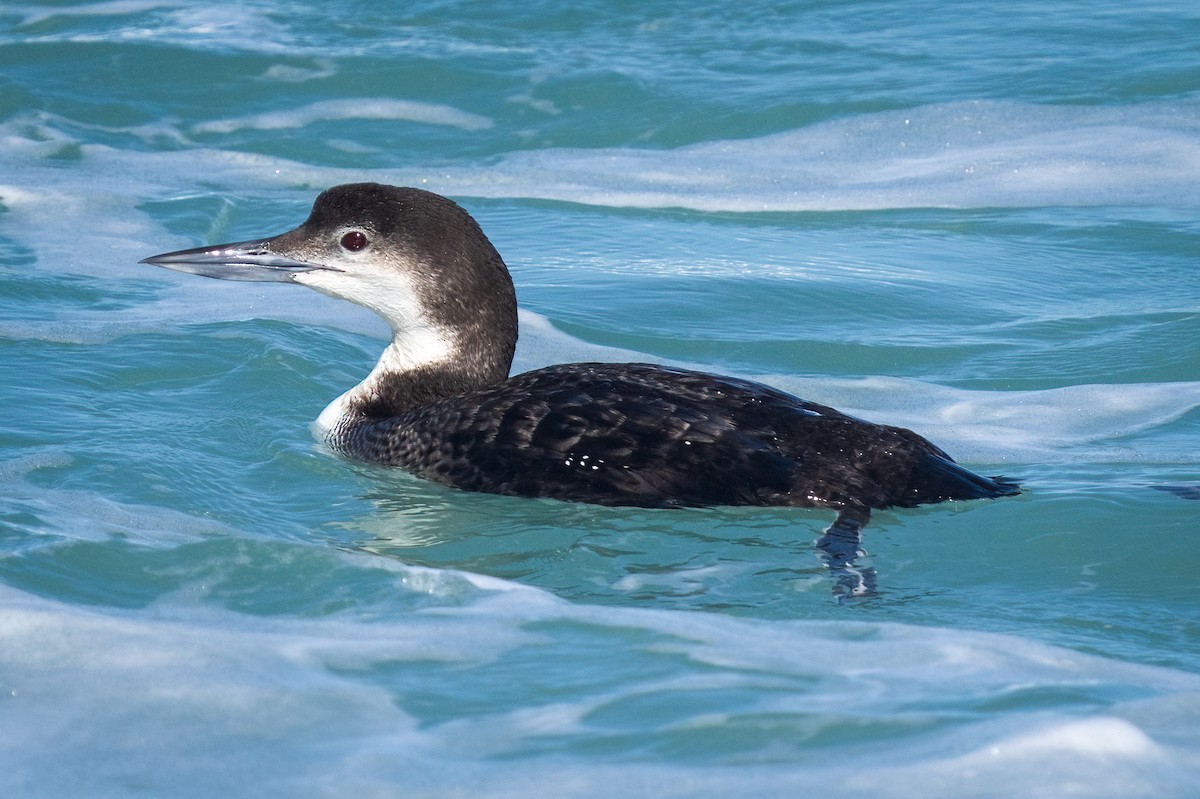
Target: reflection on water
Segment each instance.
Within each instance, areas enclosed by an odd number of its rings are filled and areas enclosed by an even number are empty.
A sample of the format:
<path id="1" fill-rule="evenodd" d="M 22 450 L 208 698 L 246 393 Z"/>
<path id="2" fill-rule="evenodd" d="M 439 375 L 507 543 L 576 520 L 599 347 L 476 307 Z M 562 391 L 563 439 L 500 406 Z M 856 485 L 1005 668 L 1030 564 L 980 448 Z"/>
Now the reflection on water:
<path id="1" fill-rule="evenodd" d="M 772 597 L 783 616 L 807 615 L 809 603 L 829 604 L 830 593 L 840 602 L 876 595 L 876 569 L 865 560 L 858 525 L 841 519 L 815 538 L 829 512 L 787 508 L 728 507 L 668 510 L 612 507 L 459 492 L 400 473 L 366 468 L 377 481 L 376 489 L 365 495 L 372 511 L 325 527 L 339 546 L 393 558 L 412 565 L 459 569 L 539 586 L 576 601 L 674 603 L 699 609 L 762 609 L 762 597 Z"/>

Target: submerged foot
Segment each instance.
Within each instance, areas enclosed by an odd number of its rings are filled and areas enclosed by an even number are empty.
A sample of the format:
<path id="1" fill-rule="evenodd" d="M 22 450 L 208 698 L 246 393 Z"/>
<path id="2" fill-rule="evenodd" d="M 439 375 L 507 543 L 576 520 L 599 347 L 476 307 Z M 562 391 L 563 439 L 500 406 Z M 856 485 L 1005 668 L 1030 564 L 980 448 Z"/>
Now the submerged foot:
<path id="1" fill-rule="evenodd" d="M 861 548 L 861 529 L 869 519 L 869 511 L 862 509 L 847 509 L 840 512 L 837 518 L 816 542 L 816 546 L 822 553 L 821 557 L 835 580 L 832 592 L 840 604 L 851 599 L 874 595 L 877 591 L 877 575 L 874 567 L 858 562 L 867 555 Z"/>

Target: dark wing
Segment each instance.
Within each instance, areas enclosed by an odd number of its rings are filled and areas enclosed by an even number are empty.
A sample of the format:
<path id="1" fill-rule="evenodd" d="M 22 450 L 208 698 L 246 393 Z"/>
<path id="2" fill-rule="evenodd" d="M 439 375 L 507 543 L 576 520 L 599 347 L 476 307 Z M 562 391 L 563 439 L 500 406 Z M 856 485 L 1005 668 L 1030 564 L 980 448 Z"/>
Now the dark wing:
<path id="1" fill-rule="evenodd" d="M 403 417 L 365 426 L 360 432 L 371 453 L 386 452 L 385 461 L 426 478 L 467 490 L 610 504 L 647 506 L 774 505 L 877 508 L 987 495 L 974 481 L 989 482 L 959 467 L 944 452 L 909 430 L 868 423 L 754 382 L 644 364 L 583 364 L 559 365 L 519 375 L 502 384 L 426 405 Z"/>
<path id="2" fill-rule="evenodd" d="M 745 390 L 758 384 L 726 381 L 703 374 L 635 364 L 569 364 L 522 374 L 500 385 L 422 407 L 418 413 L 374 425 L 363 432 L 388 451 L 387 461 L 427 478 L 468 490 L 614 504 L 654 506 L 729 504 L 787 504 L 797 465 L 778 445 L 756 397 Z"/>

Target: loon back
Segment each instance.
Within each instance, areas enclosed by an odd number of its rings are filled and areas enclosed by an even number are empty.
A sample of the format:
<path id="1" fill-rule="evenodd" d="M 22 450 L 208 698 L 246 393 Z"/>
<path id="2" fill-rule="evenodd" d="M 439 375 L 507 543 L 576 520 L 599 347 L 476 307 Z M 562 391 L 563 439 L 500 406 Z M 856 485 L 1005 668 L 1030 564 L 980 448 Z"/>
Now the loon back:
<path id="1" fill-rule="evenodd" d="M 975 475 L 913 431 L 866 422 L 751 381 L 647 364 L 566 364 L 508 377 L 517 337 L 515 292 L 505 263 L 472 217 L 454 202 L 426 191 L 367 183 L 336 186 L 320 194 L 308 219 L 298 229 L 273 237 L 173 252 L 147 258 L 143 262 L 217 278 L 298 283 L 369 308 L 389 323 L 393 338 L 369 376 L 326 407 L 317 422 L 322 436 L 339 454 L 363 461 L 402 467 L 422 477 L 466 490 L 597 503 L 656 507 L 751 504 L 834 508 L 843 527 L 862 526 L 873 508 L 1006 496 L 1020 491 L 1013 481 Z"/>
<path id="2" fill-rule="evenodd" d="M 519 375 L 504 382 L 434 402 L 402 414 L 346 423 L 330 431 L 329 440 L 347 457 L 402 467 L 427 479 L 469 490 L 620 505 L 659 507 L 722 505 L 782 505 L 866 510 L 1004 495 L 1016 489 L 1008 482 L 974 475 L 926 440 L 906 429 L 872 424 L 750 381 L 646 364 L 581 363 L 554 366 Z"/>

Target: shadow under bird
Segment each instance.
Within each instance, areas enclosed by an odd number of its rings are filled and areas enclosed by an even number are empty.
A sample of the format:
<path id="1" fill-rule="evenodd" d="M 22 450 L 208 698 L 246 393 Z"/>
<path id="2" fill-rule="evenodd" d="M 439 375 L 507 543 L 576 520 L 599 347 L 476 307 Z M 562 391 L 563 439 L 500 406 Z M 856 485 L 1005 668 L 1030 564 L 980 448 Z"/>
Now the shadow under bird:
<path id="1" fill-rule="evenodd" d="M 400 467 L 421 477 L 464 490 L 615 505 L 654 507 L 737 505 L 824 507 L 839 512 L 832 529 L 856 535 L 874 509 L 1019 494 L 1015 481 L 972 473 L 924 438 L 907 429 L 870 423 L 752 381 L 644 363 L 580 363 L 556 365 L 508 377 L 517 338 L 517 305 L 512 281 L 504 262 L 474 219 L 450 199 L 419 189 L 364 183 L 336 186 L 320 194 L 302 226 L 273 237 L 173 252 L 145 258 L 146 263 L 220 279 L 297 283 L 371 309 L 391 326 L 392 340 L 367 378 L 329 404 L 317 421 L 318 434 L 342 457 Z"/>

